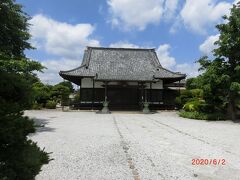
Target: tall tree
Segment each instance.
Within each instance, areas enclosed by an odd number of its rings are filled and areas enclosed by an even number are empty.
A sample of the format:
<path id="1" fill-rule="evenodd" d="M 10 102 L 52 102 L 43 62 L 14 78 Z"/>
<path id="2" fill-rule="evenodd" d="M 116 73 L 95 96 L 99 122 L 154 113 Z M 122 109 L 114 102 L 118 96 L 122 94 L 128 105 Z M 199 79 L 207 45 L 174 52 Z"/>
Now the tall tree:
<path id="1" fill-rule="evenodd" d="M 28 134 L 35 132 L 34 124 L 32 120 L 25 116 L 23 116 L 23 111 L 31 106 L 32 98 L 32 83 L 37 81 L 35 71 L 41 71 L 43 67 L 40 63 L 30 60 L 25 57 L 24 50 L 32 48 L 28 41 L 30 37 L 28 30 L 29 23 L 28 25 L 29 16 L 22 11 L 22 6 L 18 4 L 13 0 L 1 0 L 0 3 L 0 88 L 0 157 L 0 179 L 8 180 L 17 179 L 25 179 L 32 180 L 39 172 L 42 165 L 48 163 L 49 159 L 48 154 L 39 148 L 34 142 L 27 138 Z"/>
<path id="2" fill-rule="evenodd" d="M 202 67 L 200 69 L 205 71 L 202 75 L 202 86 L 204 90 L 204 99 L 213 107 L 213 111 L 223 111 L 226 107 L 232 120 L 236 120 L 236 101 L 239 96 L 240 88 L 240 1 L 238 4 L 234 5 L 231 9 L 229 16 L 225 15 L 223 18 L 225 23 L 217 25 L 216 28 L 219 30 L 220 34 L 219 40 L 216 41 L 217 48 L 213 51 L 215 59 L 212 61 L 208 60 L 206 56 L 202 58 L 198 61 Z"/>
<path id="3" fill-rule="evenodd" d="M 236 118 L 236 100 L 238 93 L 240 90 L 240 2 L 238 2 L 237 5 L 233 5 L 233 7 L 229 16 L 225 15 L 223 18 L 228 23 L 216 25 L 218 30 L 219 30 L 220 34 L 219 40 L 214 43 L 219 47 L 214 50 L 214 54 L 219 60 L 220 58 L 225 73 L 228 78 L 227 88 L 229 113 L 230 113 L 232 119 L 235 120 Z"/>
<path id="4" fill-rule="evenodd" d="M 19 59 L 23 57 L 25 57 L 24 52 L 25 49 L 31 49 L 32 47 L 28 41 L 30 37 L 30 35 L 28 32 L 28 21 L 30 17 L 24 12 L 22 10 L 22 5 L 18 4 L 16 4 L 14 0 L 1 0 L 0 5 L 0 55 L 1 59 L 6 58 L 15 58 Z"/>

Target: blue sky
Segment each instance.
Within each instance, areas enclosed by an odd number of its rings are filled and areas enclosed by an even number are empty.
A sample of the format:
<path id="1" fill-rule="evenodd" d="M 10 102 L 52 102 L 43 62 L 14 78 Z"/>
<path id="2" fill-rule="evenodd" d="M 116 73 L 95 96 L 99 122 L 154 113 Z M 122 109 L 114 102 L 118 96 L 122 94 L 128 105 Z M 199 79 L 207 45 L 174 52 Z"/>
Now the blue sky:
<path id="1" fill-rule="evenodd" d="M 198 73 L 198 64 L 193 63 L 203 55 L 211 55 L 211 51 L 214 47 L 213 42 L 217 40 L 219 34 L 214 25 L 222 22 L 222 16 L 229 13 L 230 8 L 234 2 L 229 0 L 222 1 L 216 0 L 203 0 L 199 1 L 193 0 L 100 0 L 90 0 L 86 1 L 80 0 L 70 0 L 66 1 L 48 0 L 35 1 L 31 0 L 18 0 L 16 1 L 24 6 L 24 11 L 28 13 L 32 17 L 30 31 L 32 35 L 31 41 L 37 50 L 26 51 L 27 56 L 31 58 L 39 61 L 48 68 L 44 74 L 38 74 L 43 82 L 53 84 L 62 80 L 58 75 L 58 71 L 63 70 L 68 70 L 80 66 L 84 48 L 88 46 L 123 47 L 156 48 L 157 53 L 161 64 L 165 67 L 174 71 L 178 71 L 186 73 L 190 76 L 196 76 Z"/>

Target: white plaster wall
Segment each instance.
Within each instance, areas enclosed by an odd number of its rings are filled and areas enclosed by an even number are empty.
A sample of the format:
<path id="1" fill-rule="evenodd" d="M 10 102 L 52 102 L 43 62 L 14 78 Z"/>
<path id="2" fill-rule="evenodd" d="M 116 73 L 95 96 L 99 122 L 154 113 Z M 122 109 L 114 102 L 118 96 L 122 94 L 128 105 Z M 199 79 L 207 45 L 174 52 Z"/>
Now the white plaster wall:
<path id="1" fill-rule="evenodd" d="M 81 84 L 82 86 L 80 87 L 85 88 L 92 88 L 93 86 L 93 82 L 92 78 L 83 78 Z M 102 87 L 103 83 L 101 82 L 95 81 L 95 88 L 103 88 L 103 85 Z"/>
<path id="2" fill-rule="evenodd" d="M 85 88 L 92 88 L 93 86 L 93 82 L 92 78 L 83 78 L 81 83 L 83 84 L 81 84 L 82 86 L 80 87 Z M 153 83 L 152 84 L 152 89 L 163 89 L 163 84 L 162 80 L 157 81 L 159 82 Z M 105 88 L 101 85 L 105 84 L 103 82 L 95 81 L 95 88 Z M 129 85 L 138 85 L 138 83 L 136 82 L 128 82 Z M 110 82 L 109 85 L 116 85 L 119 83 L 117 82 Z M 146 83 L 147 89 L 150 89 L 150 83 Z"/>
<path id="3" fill-rule="evenodd" d="M 103 82 L 95 81 L 95 88 L 103 88 L 105 87 L 101 86 L 105 84 Z"/>

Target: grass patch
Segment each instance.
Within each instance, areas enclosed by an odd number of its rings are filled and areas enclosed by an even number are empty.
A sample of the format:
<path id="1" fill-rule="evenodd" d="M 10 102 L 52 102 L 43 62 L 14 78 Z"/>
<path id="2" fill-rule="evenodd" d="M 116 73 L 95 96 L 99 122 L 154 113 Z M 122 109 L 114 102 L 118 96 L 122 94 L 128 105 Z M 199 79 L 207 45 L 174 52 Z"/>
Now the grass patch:
<path id="1" fill-rule="evenodd" d="M 226 118 L 224 114 L 218 113 L 210 113 L 212 114 L 208 113 L 210 114 L 199 112 L 194 112 L 180 111 L 179 114 L 179 116 L 186 118 L 192 119 L 205 120 L 226 120 Z"/>

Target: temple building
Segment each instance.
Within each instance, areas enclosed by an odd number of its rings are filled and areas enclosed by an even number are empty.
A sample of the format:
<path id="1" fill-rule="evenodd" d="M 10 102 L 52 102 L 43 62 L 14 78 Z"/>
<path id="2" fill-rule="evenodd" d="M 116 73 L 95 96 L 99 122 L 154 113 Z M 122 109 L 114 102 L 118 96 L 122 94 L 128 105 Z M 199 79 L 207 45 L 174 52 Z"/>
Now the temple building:
<path id="1" fill-rule="evenodd" d="M 187 76 L 184 74 L 173 72 L 162 67 L 155 51 L 155 49 L 120 48 L 88 47 L 87 48 L 84 53 L 81 66 L 68 71 L 60 71 L 59 73 L 61 77 L 74 83 L 80 86 L 80 99 L 79 103 L 75 104 L 75 108 L 86 109 L 102 109 L 105 101 L 105 106 L 111 110 L 116 109 L 124 110 L 137 109 L 143 109 L 144 105 L 152 109 L 171 109 L 175 108 L 175 99 L 179 92 L 179 88 L 171 88 L 170 85 L 179 82 Z"/>

